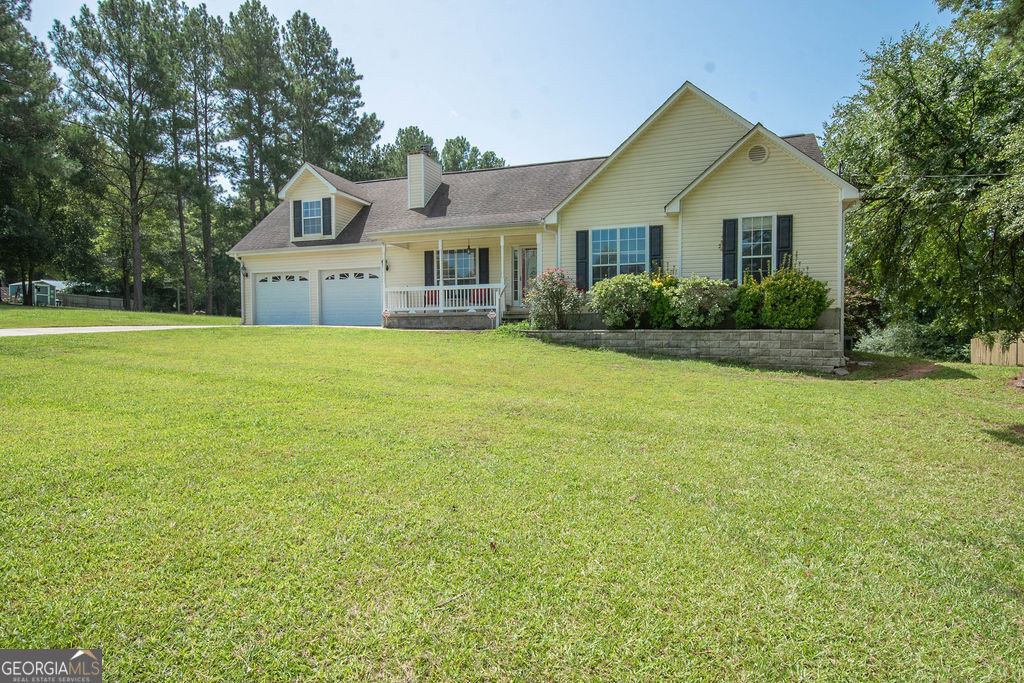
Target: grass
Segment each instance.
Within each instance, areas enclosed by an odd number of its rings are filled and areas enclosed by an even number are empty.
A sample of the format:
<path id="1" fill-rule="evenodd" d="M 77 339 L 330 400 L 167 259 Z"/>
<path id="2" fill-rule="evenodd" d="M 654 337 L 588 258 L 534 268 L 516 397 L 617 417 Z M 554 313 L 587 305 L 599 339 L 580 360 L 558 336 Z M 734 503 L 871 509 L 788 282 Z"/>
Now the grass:
<path id="1" fill-rule="evenodd" d="M 103 646 L 107 680 L 188 679 L 489 678 L 493 679 L 964 678 L 1021 679 L 1024 669 L 1024 396 L 1006 385 L 1012 369 L 947 365 L 918 380 L 839 380 L 560 347 L 507 336 L 323 329 L 227 328 L 59 337 L 43 344 L 0 338 L 0 459 L 5 465 L 0 485 L 0 647 Z"/>
<path id="2" fill-rule="evenodd" d="M 0 304 L 0 328 L 107 326 L 172 325 L 238 325 L 240 321 L 235 317 L 123 311 L 79 308 L 49 307 L 30 307 L 8 304 Z"/>

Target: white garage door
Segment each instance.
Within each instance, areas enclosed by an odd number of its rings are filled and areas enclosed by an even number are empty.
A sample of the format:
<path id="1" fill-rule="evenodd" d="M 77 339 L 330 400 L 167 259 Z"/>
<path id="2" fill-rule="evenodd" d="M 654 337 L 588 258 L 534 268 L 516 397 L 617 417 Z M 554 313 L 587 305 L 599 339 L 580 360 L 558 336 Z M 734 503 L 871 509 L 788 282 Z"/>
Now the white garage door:
<path id="1" fill-rule="evenodd" d="M 265 325 L 310 324 L 309 280 L 307 273 L 263 273 L 255 275 L 255 323 Z"/>
<path id="2" fill-rule="evenodd" d="M 321 273 L 321 325 L 348 325 L 377 326 L 381 325 L 382 302 L 382 287 L 378 269 L 348 269 L 342 270 Z"/>

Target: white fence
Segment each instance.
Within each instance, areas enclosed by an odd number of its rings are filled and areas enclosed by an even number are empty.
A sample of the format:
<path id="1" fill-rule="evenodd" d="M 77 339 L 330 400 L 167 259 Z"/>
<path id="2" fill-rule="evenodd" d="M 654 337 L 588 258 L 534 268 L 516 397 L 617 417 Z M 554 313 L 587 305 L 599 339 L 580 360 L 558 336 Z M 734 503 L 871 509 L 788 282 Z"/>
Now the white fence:
<path id="1" fill-rule="evenodd" d="M 494 310 L 500 314 L 503 304 L 504 284 L 481 284 L 477 285 L 403 287 L 390 287 L 385 289 L 385 308 L 390 312 L 425 312 L 439 313 L 459 311 L 483 311 Z"/>

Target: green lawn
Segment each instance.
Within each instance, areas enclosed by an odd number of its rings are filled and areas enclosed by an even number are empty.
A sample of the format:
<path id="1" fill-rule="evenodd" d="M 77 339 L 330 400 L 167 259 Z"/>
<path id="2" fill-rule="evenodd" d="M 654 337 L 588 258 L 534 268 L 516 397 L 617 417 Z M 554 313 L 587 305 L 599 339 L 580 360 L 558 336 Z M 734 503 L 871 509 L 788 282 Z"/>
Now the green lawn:
<path id="1" fill-rule="evenodd" d="M 239 317 L 230 317 L 180 314 L 174 313 L 155 313 L 75 308 L 49 307 L 29 307 L 18 305 L 0 304 L 0 328 L 55 327 L 149 325 L 239 325 Z"/>
<path id="2" fill-rule="evenodd" d="M 1024 395 L 1007 386 L 1013 369 L 955 365 L 915 380 L 843 380 L 567 348 L 489 334 L 324 329 L 227 328 L 53 337 L 44 346 L 25 339 L 0 339 L 0 596 L 0 647 L 102 646 L 108 680 L 373 678 L 608 679 L 700 678 L 1021 678 L 1024 674 Z"/>

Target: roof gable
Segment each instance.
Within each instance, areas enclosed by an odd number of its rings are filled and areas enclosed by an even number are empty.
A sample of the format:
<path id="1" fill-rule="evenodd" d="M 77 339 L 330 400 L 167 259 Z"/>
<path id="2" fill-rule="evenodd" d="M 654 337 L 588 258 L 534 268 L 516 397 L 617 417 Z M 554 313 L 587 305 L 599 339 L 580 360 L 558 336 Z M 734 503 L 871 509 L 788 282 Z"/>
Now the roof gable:
<path id="1" fill-rule="evenodd" d="M 777 136 L 759 122 L 739 139 L 677 194 L 669 200 L 665 207 L 665 213 L 679 213 L 681 200 L 695 189 L 756 136 L 761 136 L 775 147 L 799 161 L 805 168 L 821 176 L 838 187 L 843 192 L 843 199 L 855 199 L 860 197 L 857 188 L 834 173 L 802 151 L 794 144 Z M 801 141 L 806 148 L 806 139 Z"/>
<path id="2" fill-rule="evenodd" d="M 557 222 L 558 212 L 568 204 L 588 185 L 595 179 L 656 122 L 686 94 L 692 94 L 705 102 L 722 115 L 745 128 L 749 128 L 752 124 L 735 112 L 694 85 L 691 81 L 687 81 L 679 88 L 622 143 L 585 179 L 571 192 L 546 216 L 545 221 L 551 223 Z"/>
<path id="3" fill-rule="evenodd" d="M 440 187 L 424 208 L 409 210 L 405 178 L 364 181 L 356 184 L 359 192 L 371 202 L 362 208 L 333 238 L 291 241 L 289 210 L 286 201 L 279 205 L 232 248 L 231 253 L 283 249 L 353 246 L 375 244 L 377 239 L 397 235 L 465 228 L 482 228 L 515 225 L 538 225 L 551 208 L 596 167 L 604 157 L 496 168 L 443 174 Z"/>
<path id="4" fill-rule="evenodd" d="M 285 199 L 289 190 L 303 175 L 308 173 L 321 182 L 330 194 L 339 194 L 362 205 L 370 205 L 370 200 L 363 196 L 357 184 L 333 173 L 307 162 L 305 162 L 287 182 L 278 193 L 279 199 Z"/>

